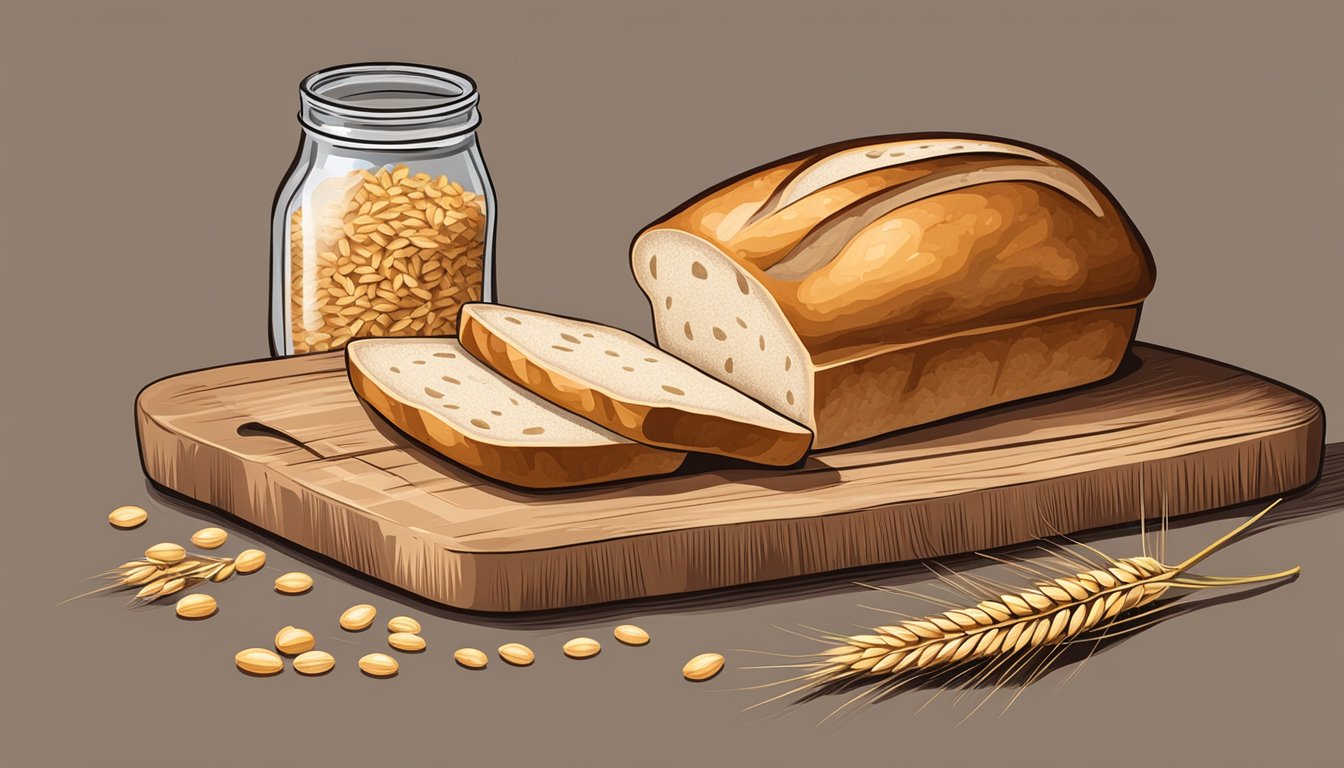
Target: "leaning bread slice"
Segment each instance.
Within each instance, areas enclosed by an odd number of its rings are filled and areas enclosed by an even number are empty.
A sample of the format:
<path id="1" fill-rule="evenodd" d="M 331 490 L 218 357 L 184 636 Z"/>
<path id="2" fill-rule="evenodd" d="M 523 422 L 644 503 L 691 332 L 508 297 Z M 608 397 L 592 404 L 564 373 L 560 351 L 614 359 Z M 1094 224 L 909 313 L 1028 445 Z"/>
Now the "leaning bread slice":
<path id="1" fill-rule="evenodd" d="M 508 378 L 551 401 L 629 439 L 666 448 L 713 453 L 769 465 L 788 466 L 803 458 L 811 443 L 813 433 L 671 355 L 626 332 L 597 324 L 498 305 L 478 303 L 464 305 L 459 320 L 459 337 L 464 348 Z"/>
<path id="2" fill-rule="evenodd" d="M 365 339 L 348 344 L 346 358 L 350 382 L 358 395 L 399 429 L 449 459 L 490 478 L 529 488 L 555 488 L 663 474 L 677 470 L 686 456 L 682 453 L 654 448 L 625 439 L 558 407 L 511 383 L 463 351 L 455 339 Z"/>

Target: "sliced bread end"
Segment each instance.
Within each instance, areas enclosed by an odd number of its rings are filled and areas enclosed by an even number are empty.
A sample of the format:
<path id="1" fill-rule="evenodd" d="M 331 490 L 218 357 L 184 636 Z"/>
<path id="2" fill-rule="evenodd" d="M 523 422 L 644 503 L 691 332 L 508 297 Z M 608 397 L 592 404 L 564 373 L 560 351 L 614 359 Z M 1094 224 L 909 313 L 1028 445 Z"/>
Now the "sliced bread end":
<path id="1" fill-rule="evenodd" d="M 345 351 L 350 383 L 359 397 L 406 435 L 439 454 L 488 478 L 523 487 L 542 489 L 569 487 L 665 474 L 675 471 L 685 459 L 685 454 L 632 442 L 564 411 L 504 379 L 466 353 L 454 339 L 371 339 L 352 342 Z M 463 387 L 462 403 L 449 403 L 444 395 L 455 386 Z M 530 427 L 518 428 L 516 415 L 502 409 L 520 409 Z M 436 375 L 446 383 L 425 387 L 422 378 Z M 433 367 L 452 365 L 445 373 Z"/>
<path id="2" fill-rule="evenodd" d="M 459 318 L 460 342 L 465 349 L 505 377 L 549 401 L 630 439 L 674 450 L 711 453 L 774 466 L 790 466 L 804 457 L 812 442 L 812 432 L 634 335 L 605 326 L 497 305 L 466 304 Z M 666 395 L 637 380 L 655 369 L 664 369 L 681 387 L 663 386 Z M 547 351 L 562 349 L 575 353 L 571 361 L 568 354 L 556 355 Z M 611 377 L 622 370 L 628 372 L 628 380 Z M 585 357 L 586 345 L 594 348 L 593 355 Z M 552 327 L 564 323 L 564 333 Z"/>

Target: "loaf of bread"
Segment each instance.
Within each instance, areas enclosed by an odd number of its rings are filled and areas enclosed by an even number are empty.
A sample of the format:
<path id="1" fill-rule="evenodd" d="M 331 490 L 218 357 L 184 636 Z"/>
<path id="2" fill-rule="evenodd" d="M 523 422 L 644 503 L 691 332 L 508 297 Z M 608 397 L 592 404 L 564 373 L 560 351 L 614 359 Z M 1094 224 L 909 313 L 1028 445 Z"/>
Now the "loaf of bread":
<path id="1" fill-rule="evenodd" d="M 503 378 L 465 352 L 455 339 L 359 339 L 346 347 L 347 368 L 353 389 L 363 400 L 409 436 L 449 459 L 495 480 L 531 488 L 557 488 L 663 474 L 677 470 L 686 454 L 659 449 L 625 439 L 556 406 Z"/>
<path id="2" fill-rule="evenodd" d="M 636 280 L 651 302 L 659 346 L 814 431 L 816 448 L 842 445 L 989 406 L 1094 382 L 1114 373 L 1133 337 L 1141 304 L 1155 281 L 1153 260 L 1128 218 L 1102 186 L 1068 161 L 1038 149 L 987 139 L 895 136 L 826 146 L 765 166 L 706 191 L 637 235 L 631 250 Z"/>
<path id="3" fill-rule="evenodd" d="M 811 444 L 812 433 L 662 350 L 625 331 L 598 324 L 500 305 L 477 303 L 463 306 L 457 323 L 462 347 L 499 373 L 545 399 L 626 438 L 659 447 L 716 454 L 774 466 L 790 465 L 802 459 Z"/>

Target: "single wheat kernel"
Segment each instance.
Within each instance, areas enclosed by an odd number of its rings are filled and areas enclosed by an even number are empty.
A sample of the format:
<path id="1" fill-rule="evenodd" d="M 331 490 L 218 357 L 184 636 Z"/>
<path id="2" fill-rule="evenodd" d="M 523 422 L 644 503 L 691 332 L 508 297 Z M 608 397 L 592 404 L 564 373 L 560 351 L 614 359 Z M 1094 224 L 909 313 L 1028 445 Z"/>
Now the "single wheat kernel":
<path id="1" fill-rule="evenodd" d="M 725 661 L 723 656 L 717 653 L 704 653 L 696 656 L 685 664 L 682 671 L 683 675 L 687 680 L 699 682 L 713 678 L 722 670 Z"/>
<path id="2" fill-rule="evenodd" d="M 455 651 L 454 658 L 456 662 L 464 667 L 475 669 L 485 668 L 488 663 L 488 657 L 483 651 L 473 648 L 463 648 Z"/>
<path id="3" fill-rule="evenodd" d="M 396 633 L 400 632 L 405 633 L 419 634 L 421 631 L 421 626 L 419 622 L 413 618 L 404 616 L 397 616 L 389 620 L 387 627 L 389 632 Z"/>
<path id="4" fill-rule="evenodd" d="M 285 626 L 276 633 L 273 644 L 280 653 L 292 656 L 312 650 L 315 645 L 315 638 L 308 630 L 291 626 Z"/>
<path id="5" fill-rule="evenodd" d="M 164 542 L 154 545 L 145 551 L 145 557 L 164 563 L 169 564 L 176 563 L 184 559 L 186 554 L 185 549 L 180 545 L 168 542 Z"/>
<path id="6" fill-rule="evenodd" d="M 129 529 L 137 527 L 147 521 L 148 515 L 144 509 L 138 506 L 126 505 L 114 509 L 108 516 L 109 523 L 120 529 Z"/>
<path id="7" fill-rule="evenodd" d="M 360 658 L 358 664 L 359 668 L 368 675 L 376 677 L 387 677 L 397 674 L 400 664 L 392 657 L 382 653 L 371 653 Z"/>
<path id="8" fill-rule="evenodd" d="M 589 658 L 598 654 L 601 649 L 600 643 L 594 639 L 586 637 L 579 637 L 570 640 L 563 645 L 562 649 L 566 656 L 577 659 L 582 659 Z"/>
<path id="9" fill-rule="evenodd" d="M 426 647 L 426 642 L 422 637 L 416 634 L 404 632 L 397 632 L 389 635 L 388 640 L 390 646 L 395 649 L 408 652 L 416 652 L 423 651 Z"/>
<path id="10" fill-rule="evenodd" d="M 243 574 L 249 574 L 261 569 L 265 565 L 266 559 L 266 555 L 263 551 L 255 549 L 247 549 L 242 552 L 235 558 L 234 565 L 238 573 Z"/>
<path id="11" fill-rule="evenodd" d="M 517 666 L 526 666 L 531 664 L 535 661 L 535 656 L 531 649 L 526 646 L 516 643 L 509 643 L 498 647 L 498 653 L 500 658 L 510 664 Z"/>
<path id="12" fill-rule="evenodd" d="M 223 582 L 229 579 L 236 571 L 236 563 L 227 563 L 211 577 L 213 582 Z"/>
<path id="13" fill-rule="evenodd" d="M 275 590 L 284 594 L 298 595 L 306 592 L 313 587 L 313 578 L 307 574 L 300 572 L 290 572 L 282 575 L 275 580 L 274 584 Z"/>
<path id="14" fill-rule="evenodd" d="M 180 617 L 190 619 L 198 619 L 212 616 L 217 610 L 217 604 L 216 599 L 208 595 L 198 593 L 186 596 L 177 601 L 175 608 L 176 614 Z"/>
<path id="15" fill-rule="evenodd" d="M 191 540 L 194 545 L 203 549 L 215 549 L 223 545 L 228 540 L 228 533 L 223 529 L 216 527 L 208 527 L 198 531 L 192 535 Z"/>
<path id="16" fill-rule="evenodd" d="M 349 608 L 343 612 L 339 620 L 340 627 L 348 631 L 361 631 L 367 629 L 372 623 L 376 616 L 376 608 L 368 604 L 359 604 Z"/>
<path id="17" fill-rule="evenodd" d="M 334 657 L 328 652 L 317 650 L 303 652 L 295 657 L 292 663 L 295 671 L 305 675 L 320 675 L 332 669 L 335 662 Z"/>
<path id="18" fill-rule="evenodd" d="M 158 596 L 166 596 L 180 591 L 186 587 L 187 583 L 185 577 L 175 577 L 167 580 L 158 592 Z"/>
<path id="19" fill-rule="evenodd" d="M 250 648 L 239 652 L 235 656 L 235 663 L 240 670 L 256 675 L 274 675 L 283 670 L 283 661 L 279 655 L 269 649 L 257 648 Z"/>
<path id="20" fill-rule="evenodd" d="M 144 584 L 154 578 L 161 572 L 157 565 L 139 565 L 132 563 L 133 567 L 123 572 L 121 583 L 128 586 L 136 586 Z"/>
<path id="21" fill-rule="evenodd" d="M 633 625 L 619 625 L 614 629 L 613 634 L 616 639 L 622 643 L 629 645 L 639 646 L 644 645 L 651 641 L 648 633 L 640 627 Z"/>

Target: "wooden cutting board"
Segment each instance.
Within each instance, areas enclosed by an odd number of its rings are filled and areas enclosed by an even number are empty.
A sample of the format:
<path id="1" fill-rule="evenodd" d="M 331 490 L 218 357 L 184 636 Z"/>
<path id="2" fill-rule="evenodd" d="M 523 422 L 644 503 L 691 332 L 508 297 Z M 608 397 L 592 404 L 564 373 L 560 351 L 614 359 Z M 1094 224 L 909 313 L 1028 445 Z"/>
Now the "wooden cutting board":
<path id="1" fill-rule="evenodd" d="M 844 568 L 988 549 L 1050 535 L 1138 520 L 1140 507 L 1179 516 L 1282 494 L 1309 484 L 1319 472 L 1325 423 L 1319 403 L 1301 393 L 1235 368 L 1152 346 L 1138 345 L 1118 376 L 1091 388 L 998 408 L 850 448 L 814 454 L 797 470 L 771 470 L 695 458 L 676 476 L 578 490 L 530 493 L 497 485 L 414 446 L 358 401 L 349 386 L 340 353 L 251 362 L 182 374 L 148 385 L 137 399 L 137 424 L 144 472 L 160 486 L 222 510 L 378 579 L 449 606 L 490 612 L 545 609 L 734 585 Z"/>

